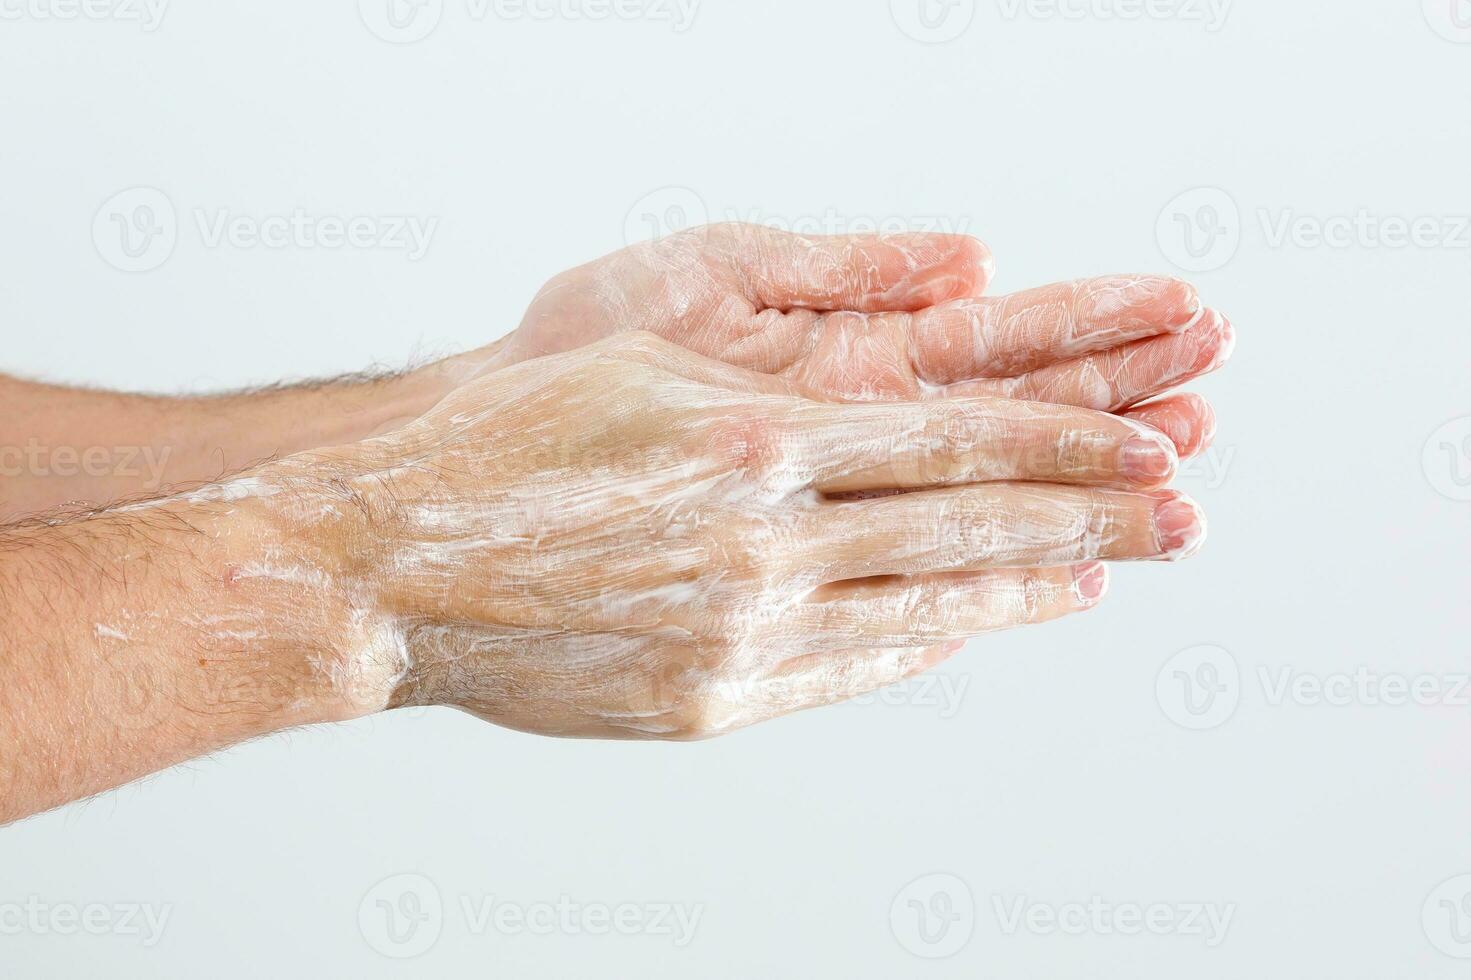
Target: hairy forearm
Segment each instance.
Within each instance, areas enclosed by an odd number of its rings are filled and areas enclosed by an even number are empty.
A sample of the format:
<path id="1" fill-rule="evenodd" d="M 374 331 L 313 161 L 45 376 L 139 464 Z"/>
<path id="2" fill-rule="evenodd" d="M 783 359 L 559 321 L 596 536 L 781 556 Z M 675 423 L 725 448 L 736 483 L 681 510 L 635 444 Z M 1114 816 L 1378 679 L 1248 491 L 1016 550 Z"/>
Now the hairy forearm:
<path id="1" fill-rule="evenodd" d="M 331 586 L 332 573 L 315 542 L 294 532 L 279 510 L 239 495 L 228 486 L 56 524 L 0 528 L 0 822 L 10 821 L 117 785 L 189 758 L 286 727 L 351 718 L 384 706 L 392 674 L 398 667 L 389 651 L 376 670 L 364 670 L 364 653 L 374 650 L 369 628 Z"/>
<path id="2" fill-rule="evenodd" d="M 464 371 L 457 358 L 396 376 L 350 378 L 228 395 L 177 398 L 117 393 L 46 385 L 0 376 L 0 523 L 65 506 L 91 507 L 216 480 L 267 460 L 325 446 L 348 444 L 385 432 L 423 413 L 445 395 Z"/>

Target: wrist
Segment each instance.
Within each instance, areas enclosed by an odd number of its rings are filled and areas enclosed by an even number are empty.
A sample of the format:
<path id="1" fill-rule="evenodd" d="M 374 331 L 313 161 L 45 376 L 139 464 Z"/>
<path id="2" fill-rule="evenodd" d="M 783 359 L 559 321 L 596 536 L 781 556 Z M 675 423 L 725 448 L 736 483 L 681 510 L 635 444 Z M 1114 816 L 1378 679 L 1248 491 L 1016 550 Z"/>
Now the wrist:
<path id="1" fill-rule="evenodd" d="M 254 476 L 188 494 L 131 505 L 69 521 L 0 528 L 0 619 L 6 627 L 0 654 L 10 682 L 0 689 L 0 740 L 26 738 L 36 749 L 0 757 L 0 822 L 102 790 L 172 764 L 289 727 L 351 719 L 386 706 L 403 666 L 390 630 L 378 628 L 342 586 L 330 554 L 286 507 L 295 488 Z M 297 507 L 321 507 L 307 496 L 296 495 Z"/>
<path id="2" fill-rule="evenodd" d="M 257 690 L 255 700 L 266 714 L 266 730 L 354 719 L 386 708 L 407 662 L 391 620 L 380 613 L 361 566 L 369 561 L 359 548 L 364 538 L 352 500 L 334 490 L 336 480 L 313 463 L 307 477 L 293 472 L 305 461 L 295 457 L 164 505 L 203 532 L 210 583 L 202 600 L 212 613 L 201 627 L 199 643 L 218 652 L 223 666 L 240 674 L 240 682 Z M 331 465 L 341 466 L 342 456 L 335 456 Z"/>
<path id="3" fill-rule="evenodd" d="M 329 446 L 345 446 L 392 432 L 425 414 L 457 388 L 486 371 L 495 370 L 505 360 L 506 338 L 482 348 L 445 358 L 397 375 L 363 381 L 348 379 L 301 392 L 301 397 L 318 400 L 317 404 L 294 405 L 288 410 L 308 420 L 295 442 L 278 450 L 282 456 Z"/>

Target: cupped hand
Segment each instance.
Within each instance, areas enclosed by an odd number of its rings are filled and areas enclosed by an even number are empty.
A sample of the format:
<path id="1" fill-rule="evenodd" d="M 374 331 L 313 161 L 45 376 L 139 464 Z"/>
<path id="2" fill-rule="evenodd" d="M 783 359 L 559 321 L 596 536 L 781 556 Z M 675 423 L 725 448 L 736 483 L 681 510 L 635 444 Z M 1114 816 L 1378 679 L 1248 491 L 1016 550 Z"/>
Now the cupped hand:
<path id="1" fill-rule="evenodd" d="M 1210 405 L 1194 394 L 1141 404 L 1223 365 L 1235 341 L 1230 325 L 1218 312 L 1202 308 L 1194 287 L 1176 279 L 1142 275 L 1114 276 L 1053 285 L 1005 296 L 983 297 L 992 275 L 992 257 L 983 244 L 965 235 L 917 234 L 877 237 L 803 237 L 756 225 L 724 224 L 697 228 L 621 251 L 557 276 L 539 292 L 517 330 L 495 349 L 494 367 L 573 349 L 629 329 L 644 329 L 697 353 L 747 370 L 784 378 L 821 397 L 850 400 L 899 400 L 981 394 L 1045 401 L 1121 413 L 1160 428 L 1173 438 L 1182 457 L 1194 456 L 1207 445 L 1215 429 Z"/>
<path id="2" fill-rule="evenodd" d="M 1177 456 L 1168 439 L 1146 426 L 1091 410 L 978 396 L 926 401 L 853 404 L 811 399 L 788 381 L 708 360 L 647 333 L 635 333 L 483 375 L 401 430 L 329 456 L 341 475 L 328 484 L 333 496 L 355 504 L 314 509 L 323 540 L 340 542 L 328 574 L 375 624 L 409 662 L 394 702 L 452 704 L 505 726 L 551 735 L 683 739 L 719 734 L 772 716 L 876 690 L 941 661 L 969 636 L 1082 611 L 1098 602 L 1107 581 L 1100 560 L 1167 560 L 1192 554 L 1204 534 L 1201 514 L 1186 497 L 1160 490 L 1176 472 Z M 319 458 L 300 463 L 317 475 L 326 464 Z"/>

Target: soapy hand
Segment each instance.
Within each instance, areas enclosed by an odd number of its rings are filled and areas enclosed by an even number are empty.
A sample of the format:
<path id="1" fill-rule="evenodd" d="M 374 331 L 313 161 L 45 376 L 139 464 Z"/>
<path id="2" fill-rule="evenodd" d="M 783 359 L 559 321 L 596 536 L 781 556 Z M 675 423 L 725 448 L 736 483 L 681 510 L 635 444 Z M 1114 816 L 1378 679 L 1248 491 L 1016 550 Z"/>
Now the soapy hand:
<path id="1" fill-rule="evenodd" d="M 1176 395 L 1145 405 L 1140 404 L 1221 366 L 1235 342 L 1229 322 L 1215 310 L 1203 309 L 1194 288 L 1180 280 L 1144 275 L 1113 276 L 1048 286 L 1007 296 L 983 297 L 993 273 L 990 252 L 967 235 L 916 234 L 876 237 L 802 237 L 755 225 L 724 224 L 697 228 L 621 251 L 555 277 L 538 294 L 517 330 L 494 349 L 491 367 L 570 350 L 636 326 L 713 359 L 761 373 L 779 376 L 823 397 L 854 400 L 900 400 L 982 394 L 1052 402 L 1122 413 L 1170 434 L 1183 459 L 1203 450 L 1214 433 L 1214 413 L 1199 395 Z"/>
<path id="2" fill-rule="evenodd" d="M 1079 612 L 1096 604 L 1106 585 L 1102 560 L 1167 560 L 1192 554 L 1204 535 L 1202 516 L 1188 498 L 1159 490 L 1174 474 L 1178 457 L 1168 438 L 1137 423 L 1090 410 L 985 397 L 846 405 L 804 397 L 797 384 L 706 359 L 645 333 L 628 333 L 580 350 L 521 363 L 470 381 L 425 416 L 387 436 L 326 455 L 283 460 L 264 479 L 300 487 L 316 481 L 355 506 L 292 506 L 284 521 L 312 520 L 300 536 L 332 543 L 322 577 L 359 608 L 354 622 L 377 624 L 372 655 L 397 647 L 406 663 L 393 704 L 451 704 L 508 727 L 550 735 L 682 739 L 718 734 L 797 709 L 843 700 L 893 683 L 944 660 L 968 636 Z"/>

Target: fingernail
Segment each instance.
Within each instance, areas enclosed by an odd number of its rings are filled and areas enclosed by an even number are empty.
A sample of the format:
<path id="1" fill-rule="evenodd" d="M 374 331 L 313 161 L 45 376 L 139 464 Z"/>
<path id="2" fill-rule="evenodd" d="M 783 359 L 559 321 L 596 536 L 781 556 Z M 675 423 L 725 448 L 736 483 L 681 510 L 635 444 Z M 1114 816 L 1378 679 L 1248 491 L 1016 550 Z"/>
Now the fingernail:
<path id="1" fill-rule="evenodd" d="M 1124 475 L 1133 482 L 1141 484 L 1156 483 L 1169 477 L 1175 467 L 1176 457 L 1173 447 L 1163 437 L 1156 439 L 1135 435 L 1125 442 L 1122 449 L 1120 466 Z"/>
<path id="2" fill-rule="evenodd" d="M 1161 556 L 1172 561 L 1190 557 L 1198 551 L 1206 536 L 1206 526 L 1203 512 L 1193 501 L 1182 495 L 1170 494 L 1155 508 L 1154 519 L 1157 541 Z"/>
<path id="3" fill-rule="evenodd" d="M 1094 562 L 1077 566 L 1074 570 L 1074 591 L 1080 603 L 1084 606 L 1091 606 L 1097 603 L 1106 591 L 1108 582 L 1108 574 L 1106 566 L 1101 562 Z"/>

